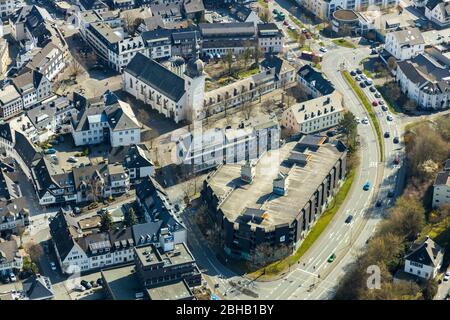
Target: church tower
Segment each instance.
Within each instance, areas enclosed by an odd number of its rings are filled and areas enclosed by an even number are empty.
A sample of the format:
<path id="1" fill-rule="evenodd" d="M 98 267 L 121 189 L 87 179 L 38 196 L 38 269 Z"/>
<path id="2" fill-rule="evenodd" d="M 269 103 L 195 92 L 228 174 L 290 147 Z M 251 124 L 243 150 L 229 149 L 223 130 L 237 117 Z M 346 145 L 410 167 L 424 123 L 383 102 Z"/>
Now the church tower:
<path id="1" fill-rule="evenodd" d="M 204 66 L 202 61 L 199 57 L 200 53 L 200 47 L 197 40 L 197 37 L 195 37 L 195 48 L 193 56 L 189 61 L 186 67 L 184 75 L 185 83 L 186 99 L 185 114 L 188 121 L 193 122 L 200 119 L 204 118 L 203 105 L 204 101 L 205 89 L 205 76 L 203 72 Z"/>

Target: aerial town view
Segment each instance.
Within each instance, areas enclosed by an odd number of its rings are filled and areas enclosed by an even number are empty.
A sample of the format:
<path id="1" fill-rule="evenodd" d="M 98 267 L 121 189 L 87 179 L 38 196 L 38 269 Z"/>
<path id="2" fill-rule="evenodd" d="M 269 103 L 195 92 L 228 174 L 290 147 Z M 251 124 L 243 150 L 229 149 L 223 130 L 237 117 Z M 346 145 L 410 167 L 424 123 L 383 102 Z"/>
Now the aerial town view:
<path id="1" fill-rule="evenodd" d="M 202 305 L 202 300 L 220 300 L 224 304 L 247 300 L 260 306 L 251 312 L 272 313 L 271 300 L 450 300 L 450 0 L 0 0 L 0 306 L 10 300 L 196 300 L 193 305 Z M 176 314 L 212 314 L 211 309 L 187 309 L 188 303 Z"/>

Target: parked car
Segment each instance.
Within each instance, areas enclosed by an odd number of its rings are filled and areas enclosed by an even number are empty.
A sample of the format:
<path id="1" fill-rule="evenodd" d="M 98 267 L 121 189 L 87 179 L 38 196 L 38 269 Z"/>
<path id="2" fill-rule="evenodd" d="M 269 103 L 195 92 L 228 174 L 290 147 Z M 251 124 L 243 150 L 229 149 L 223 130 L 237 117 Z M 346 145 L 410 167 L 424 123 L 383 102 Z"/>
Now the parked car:
<path id="1" fill-rule="evenodd" d="M 396 165 L 399 165 L 400 163 L 400 159 L 397 155 L 394 159 L 393 163 Z"/>
<path id="2" fill-rule="evenodd" d="M 11 281 L 12 282 L 16 282 L 17 280 L 17 279 L 14 273 L 10 273 L 9 277 Z"/>
<path id="3" fill-rule="evenodd" d="M 364 184 L 363 189 L 363 190 L 368 191 L 370 188 L 370 182 L 368 181 Z"/>
<path id="4" fill-rule="evenodd" d="M 378 200 L 375 205 L 377 207 L 381 207 L 382 205 L 382 201 L 380 200 Z"/>
<path id="5" fill-rule="evenodd" d="M 394 137 L 393 142 L 395 144 L 399 143 L 399 137 Z"/>
<path id="6" fill-rule="evenodd" d="M 381 94 L 378 92 L 377 92 L 373 95 L 377 98 L 381 98 Z"/>
<path id="7" fill-rule="evenodd" d="M 70 156 L 67 161 L 73 163 L 79 162 L 78 161 L 78 159 L 74 156 Z"/>
<path id="8" fill-rule="evenodd" d="M 364 124 L 368 124 L 369 122 L 368 118 L 366 117 L 365 116 L 361 122 Z"/>
<path id="9" fill-rule="evenodd" d="M 96 282 L 92 280 L 92 281 L 89 282 L 90 284 L 93 288 L 97 288 L 99 286 Z"/>
<path id="10" fill-rule="evenodd" d="M 81 213 L 81 209 L 78 207 L 74 207 L 73 209 L 73 213 L 76 214 L 80 214 Z"/>
<path id="11" fill-rule="evenodd" d="M 355 80 L 359 82 L 361 79 L 358 75 L 357 77 L 356 75 Z"/>
<path id="12" fill-rule="evenodd" d="M 385 132 L 384 135 L 385 138 L 389 138 L 390 137 L 390 133 L 389 132 Z"/>
<path id="13" fill-rule="evenodd" d="M 96 281 L 96 282 L 99 286 L 103 286 L 103 282 L 102 278 L 98 278 Z"/>
<path id="14" fill-rule="evenodd" d="M 79 284 L 78 284 L 76 285 L 75 285 L 73 289 L 76 291 L 83 292 L 87 289 L 83 286 Z"/>
<path id="15" fill-rule="evenodd" d="M 394 191 L 390 190 L 387 195 L 388 198 L 390 198 L 394 197 Z"/>
<path id="16" fill-rule="evenodd" d="M 450 276 L 450 272 L 446 272 L 444 276 L 443 281 L 449 281 Z"/>
<path id="17" fill-rule="evenodd" d="M 81 280 L 80 283 L 83 287 L 87 289 L 91 289 L 92 287 L 92 286 L 89 282 L 85 280 Z"/>
<path id="18" fill-rule="evenodd" d="M 321 47 L 319 50 L 324 53 L 328 52 L 326 51 L 328 50 L 324 47 Z"/>
<path id="19" fill-rule="evenodd" d="M 353 69 L 350 73 L 351 76 L 356 76 L 356 71 L 354 70 Z"/>
<path id="20" fill-rule="evenodd" d="M 386 105 L 382 105 L 381 107 L 383 111 L 388 111 L 388 109 Z"/>
<path id="21" fill-rule="evenodd" d="M 393 119 L 392 115 L 389 114 L 387 117 L 388 122 L 389 121 L 393 121 Z"/>
<path id="22" fill-rule="evenodd" d="M 365 83 L 367 86 L 370 86 L 374 83 L 373 82 L 371 79 L 367 79 L 366 78 Z"/>
<path id="23" fill-rule="evenodd" d="M 334 252 L 328 259 L 327 261 L 330 263 L 331 263 L 335 260 L 336 256 L 336 255 Z"/>
<path id="24" fill-rule="evenodd" d="M 380 100 L 378 101 L 379 105 L 384 105 L 385 104 L 383 100 Z"/>
<path id="25" fill-rule="evenodd" d="M 46 154 L 56 154 L 57 151 L 55 149 L 51 148 L 47 149 L 43 152 Z"/>
<path id="26" fill-rule="evenodd" d="M 365 88 L 366 86 L 364 82 L 360 82 L 360 86 L 361 88 Z"/>
<path id="27" fill-rule="evenodd" d="M 350 215 L 346 218 L 345 223 L 348 224 L 352 221 L 353 217 L 354 216 Z"/>
<path id="28" fill-rule="evenodd" d="M 372 106 L 376 107 L 377 105 L 378 107 L 378 102 L 377 101 L 373 101 L 372 104 Z"/>
<path id="29" fill-rule="evenodd" d="M 336 131 L 335 130 L 331 130 L 327 132 L 327 136 L 332 137 L 336 135 Z"/>
<path id="30" fill-rule="evenodd" d="M 370 91 L 374 93 L 375 91 L 376 93 L 376 88 L 373 86 L 372 85 L 369 89 Z"/>
<path id="31" fill-rule="evenodd" d="M 355 70 L 357 74 L 361 75 L 362 73 L 362 71 L 358 68 Z"/>
<path id="32" fill-rule="evenodd" d="M 54 262 L 50 262 L 50 266 L 52 271 L 56 271 L 57 270 L 56 265 Z"/>

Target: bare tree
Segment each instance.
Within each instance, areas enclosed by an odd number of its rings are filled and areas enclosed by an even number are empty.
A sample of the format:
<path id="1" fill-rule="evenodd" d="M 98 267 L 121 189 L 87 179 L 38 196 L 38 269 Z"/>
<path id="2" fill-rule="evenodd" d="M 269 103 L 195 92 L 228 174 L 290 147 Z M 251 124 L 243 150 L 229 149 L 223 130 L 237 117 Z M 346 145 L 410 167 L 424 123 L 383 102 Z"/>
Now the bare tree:
<path id="1" fill-rule="evenodd" d="M 262 22 L 267 23 L 272 22 L 272 15 L 269 8 L 266 8 L 259 12 L 259 18 L 260 18 Z"/>
<path id="2" fill-rule="evenodd" d="M 243 100 L 242 105 L 242 110 L 244 114 L 245 118 L 245 120 L 249 120 L 253 112 L 253 103 L 252 105 L 251 101 L 245 100 Z"/>
<path id="3" fill-rule="evenodd" d="M 76 78 L 80 75 L 84 74 L 85 70 L 83 68 L 80 63 L 78 63 L 74 58 L 68 69 L 69 75 L 71 77 Z"/>
<path id="4" fill-rule="evenodd" d="M 232 72 L 233 60 L 233 52 L 232 50 L 228 50 L 224 58 L 227 66 L 229 76 Z"/>

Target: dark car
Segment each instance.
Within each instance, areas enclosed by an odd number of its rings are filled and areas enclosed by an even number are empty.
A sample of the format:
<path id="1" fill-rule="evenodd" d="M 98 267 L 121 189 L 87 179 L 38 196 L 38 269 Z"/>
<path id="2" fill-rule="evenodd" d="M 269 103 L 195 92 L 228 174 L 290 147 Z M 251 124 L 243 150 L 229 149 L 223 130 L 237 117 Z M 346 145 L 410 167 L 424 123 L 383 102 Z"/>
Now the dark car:
<path id="1" fill-rule="evenodd" d="M 376 99 L 377 98 L 381 98 L 381 94 L 377 92 L 375 94 Z"/>
<path id="2" fill-rule="evenodd" d="M 382 105 L 381 107 L 383 111 L 387 111 L 388 109 L 386 105 Z"/>
<path id="3" fill-rule="evenodd" d="M 350 223 L 352 221 L 353 217 L 354 216 L 350 215 L 346 218 L 345 223 L 349 224 L 347 223 Z"/>
<path id="4" fill-rule="evenodd" d="M 355 71 L 351 71 L 350 74 L 352 76 L 356 76 L 356 72 Z"/>
<path id="5" fill-rule="evenodd" d="M 376 92 L 376 88 L 373 86 L 372 86 L 368 89 L 372 92 Z"/>
<path id="6" fill-rule="evenodd" d="M 327 136 L 332 137 L 336 135 L 336 131 L 335 130 L 331 130 L 327 132 Z"/>
<path id="7" fill-rule="evenodd" d="M 392 190 L 388 192 L 387 197 L 390 198 L 394 197 L 394 193 Z"/>
<path id="8" fill-rule="evenodd" d="M 366 86 L 364 82 L 360 82 L 360 86 L 361 88 L 365 88 Z"/>
<path id="9" fill-rule="evenodd" d="M 390 133 L 389 132 L 385 132 L 384 135 L 385 138 L 389 138 L 390 137 Z"/>
<path id="10" fill-rule="evenodd" d="M 88 282 L 85 280 L 81 280 L 80 284 L 85 288 L 87 289 L 91 289 L 92 287 L 92 285 Z"/>
<path id="11" fill-rule="evenodd" d="M 358 68 L 355 70 L 357 74 L 362 74 L 362 71 Z"/>
<path id="12" fill-rule="evenodd" d="M 103 286 L 103 282 L 102 278 L 98 278 L 96 281 L 96 282 L 99 286 Z"/>
<path id="13" fill-rule="evenodd" d="M 399 138 L 398 137 L 394 137 L 393 142 L 394 144 L 398 144 L 399 142 Z"/>
<path id="14" fill-rule="evenodd" d="M 382 205 L 382 201 L 380 200 L 378 200 L 375 205 L 377 207 L 381 207 Z"/>

